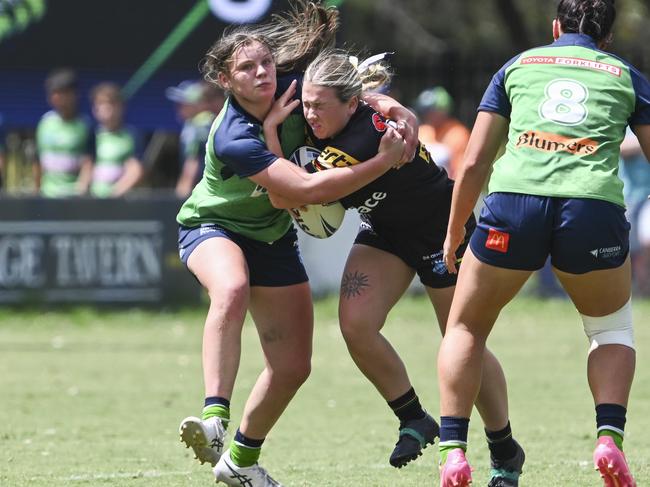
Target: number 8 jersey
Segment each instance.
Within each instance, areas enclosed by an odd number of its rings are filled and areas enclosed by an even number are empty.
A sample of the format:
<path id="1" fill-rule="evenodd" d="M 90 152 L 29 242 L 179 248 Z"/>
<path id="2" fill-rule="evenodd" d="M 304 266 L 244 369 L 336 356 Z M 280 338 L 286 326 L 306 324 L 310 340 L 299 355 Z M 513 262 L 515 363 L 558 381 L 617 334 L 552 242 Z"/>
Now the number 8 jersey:
<path id="1" fill-rule="evenodd" d="M 520 54 L 508 62 L 495 75 L 485 93 L 478 110 L 497 113 L 510 119 L 508 139 L 504 155 L 496 161 L 489 185 L 489 192 L 505 192 L 560 197 L 601 199 L 623 206 L 622 181 L 617 177 L 620 147 L 627 125 L 650 124 L 650 84 L 633 66 L 611 54 L 598 50 L 592 38 L 581 34 L 564 34 L 550 46 L 535 48 Z"/>

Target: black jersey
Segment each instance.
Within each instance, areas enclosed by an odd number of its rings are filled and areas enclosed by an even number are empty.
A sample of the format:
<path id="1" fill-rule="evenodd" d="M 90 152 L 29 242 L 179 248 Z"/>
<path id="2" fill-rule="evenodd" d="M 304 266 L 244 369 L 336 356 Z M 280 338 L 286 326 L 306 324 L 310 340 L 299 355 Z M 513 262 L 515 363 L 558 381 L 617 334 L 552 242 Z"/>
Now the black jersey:
<path id="1" fill-rule="evenodd" d="M 407 229 L 416 233 L 436 231 L 446 231 L 450 208 L 453 181 L 449 179 L 445 170 L 437 166 L 422 144 L 419 145 L 415 158 L 398 169 L 392 169 L 366 186 L 340 200 L 345 208 L 356 208 L 363 218 L 368 220 L 376 230 Z M 332 138 L 319 140 L 310 131 L 308 143 L 322 152 L 315 163 L 316 169 L 351 166 L 372 158 L 377 154 L 381 139 L 386 130 L 386 120 L 368 105 L 361 102 L 358 108 L 342 131 Z"/>

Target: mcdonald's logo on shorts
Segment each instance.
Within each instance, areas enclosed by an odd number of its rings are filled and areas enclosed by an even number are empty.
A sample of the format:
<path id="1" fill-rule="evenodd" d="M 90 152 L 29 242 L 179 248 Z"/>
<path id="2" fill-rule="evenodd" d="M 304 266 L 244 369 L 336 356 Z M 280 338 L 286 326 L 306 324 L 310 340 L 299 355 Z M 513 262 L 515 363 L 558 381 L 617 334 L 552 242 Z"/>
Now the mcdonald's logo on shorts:
<path id="1" fill-rule="evenodd" d="M 487 239 L 485 245 L 486 248 L 503 253 L 505 253 L 508 251 L 509 237 L 510 237 L 509 233 L 502 232 L 497 230 L 493 228 L 489 228 L 488 238 Z"/>

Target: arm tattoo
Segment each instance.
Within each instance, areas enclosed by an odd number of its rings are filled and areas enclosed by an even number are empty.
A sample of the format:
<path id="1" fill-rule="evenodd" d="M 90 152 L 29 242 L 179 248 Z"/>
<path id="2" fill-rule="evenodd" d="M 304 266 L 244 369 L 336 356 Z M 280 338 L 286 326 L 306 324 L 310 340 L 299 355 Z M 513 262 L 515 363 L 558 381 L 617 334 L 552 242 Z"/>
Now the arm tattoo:
<path id="1" fill-rule="evenodd" d="M 362 294 L 363 288 L 369 287 L 369 276 L 354 270 L 354 273 L 347 273 L 343 275 L 341 286 L 341 296 L 347 299 L 351 299 Z"/>

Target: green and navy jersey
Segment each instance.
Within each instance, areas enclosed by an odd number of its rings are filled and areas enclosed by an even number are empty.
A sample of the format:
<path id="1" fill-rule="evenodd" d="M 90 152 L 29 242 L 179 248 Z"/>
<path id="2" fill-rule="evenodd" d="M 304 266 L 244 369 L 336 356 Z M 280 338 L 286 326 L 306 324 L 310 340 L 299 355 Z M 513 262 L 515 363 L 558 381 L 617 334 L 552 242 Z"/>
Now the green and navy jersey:
<path id="1" fill-rule="evenodd" d="M 423 145 L 419 144 L 418 150 L 413 160 L 397 169 L 392 169 L 370 183 L 340 200 L 341 204 L 346 208 L 354 208 L 379 231 L 401 230 L 416 234 L 424 233 L 429 234 L 434 230 L 445 231 L 447 226 L 453 183 L 448 177 L 445 170 L 437 166 Z M 321 152 L 314 165 L 317 170 L 350 166 L 369 160 L 377 155 L 381 139 L 386 130 L 387 124 L 385 119 L 367 104 L 361 102 L 342 131 L 333 137 L 326 139 L 317 139 L 309 129 L 308 144 L 312 145 Z"/>
<path id="2" fill-rule="evenodd" d="M 83 157 L 91 157 L 94 150 L 94 139 L 90 124 L 84 117 L 78 117 L 72 120 L 64 120 L 56 111 L 49 111 L 41 118 L 36 131 L 36 139 L 39 161 L 42 168 L 41 191 L 42 195 L 48 197 L 66 197 L 78 194 L 76 184 Z"/>
<path id="3" fill-rule="evenodd" d="M 140 162 L 141 156 L 141 143 L 136 131 L 126 126 L 112 132 L 100 126 L 95 135 L 96 154 L 90 191 L 93 196 L 100 197 L 107 197 L 111 196 L 115 183 L 121 178 L 124 173 L 126 161 L 132 158 Z"/>
<path id="4" fill-rule="evenodd" d="M 650 84 L 633 66 L 611 54 L 598 50 L 592 38 L 582 34 L 564 34 L 552 44 L 523 52 L 508 62 L 496 73 L 484 95 L 478 110 L 494 112 L 510 119 L 508 139 L 504 155 L 495 162 L 488 192 L 509 192 L 545 196 L 601 199 L 623 206 L 622 182 L 617 173 L 621 142 L 628 125 L 650 124 Z"/>
<path id="5" fill-rule="evenodd" d="M 212 125 L 206 149 L 205 168 L 202 178 L 180 210 L 176 220 L 182 225 L 192 227 L 208 223 L 216 223 L 227 229 L 249 238 L 261 241 L 272 242 L 283 236 L 292 225 L 290 216 L 286 211 L 274 208 L 271 204 L 265 188 L 258 186 L 249 178 L 273 164 L 279 158 L 267 148 L 264 140 L 262 122 L 248 113 L 230 96 Z M 303 144 L 305 135 L 304 122 L 301 111 L 296 111 L 288 117 L 279 129 L 283 153 L 288 154 Z M 278 81 L 278 93 L 282 93 L 287 85 Z"/>

